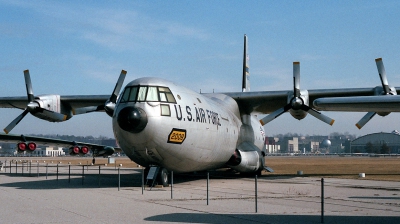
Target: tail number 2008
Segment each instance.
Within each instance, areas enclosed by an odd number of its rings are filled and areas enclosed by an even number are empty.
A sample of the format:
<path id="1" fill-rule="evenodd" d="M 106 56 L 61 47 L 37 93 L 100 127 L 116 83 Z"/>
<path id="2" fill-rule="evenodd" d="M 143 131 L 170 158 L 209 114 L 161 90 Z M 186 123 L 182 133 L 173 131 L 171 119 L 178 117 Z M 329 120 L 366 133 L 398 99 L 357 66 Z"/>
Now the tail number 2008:
<path id="1" fill-rule="evenodd" d="M 178 144 L 182 144 L 184 141 L 186 137 L 186 130 L 182 129 L 179 129 L 173 128 L 168 137 L 168 143 Z"/>

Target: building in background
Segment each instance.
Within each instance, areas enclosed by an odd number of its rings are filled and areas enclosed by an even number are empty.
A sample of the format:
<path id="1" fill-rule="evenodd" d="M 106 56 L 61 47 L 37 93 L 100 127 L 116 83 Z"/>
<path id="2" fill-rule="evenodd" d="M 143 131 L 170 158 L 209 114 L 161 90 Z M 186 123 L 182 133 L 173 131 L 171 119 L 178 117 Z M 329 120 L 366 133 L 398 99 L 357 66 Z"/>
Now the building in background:
<path id="1" fill-rule="evenodd" d="M 365 135 L 351 141 L 350 148 L 350 153 L 370 153 L 383 154 L 396 153 L 400 153 L 400 136 L 396 130 L 391 133 L 376 133 Z"/>
<path id="2" fill-rule="evenodd" d="M 265 137 L 265 145 L 267 154 L 280 153 L 280 145 L 278 144 L 279 140 L 279 138 L 275 137 Z"/>

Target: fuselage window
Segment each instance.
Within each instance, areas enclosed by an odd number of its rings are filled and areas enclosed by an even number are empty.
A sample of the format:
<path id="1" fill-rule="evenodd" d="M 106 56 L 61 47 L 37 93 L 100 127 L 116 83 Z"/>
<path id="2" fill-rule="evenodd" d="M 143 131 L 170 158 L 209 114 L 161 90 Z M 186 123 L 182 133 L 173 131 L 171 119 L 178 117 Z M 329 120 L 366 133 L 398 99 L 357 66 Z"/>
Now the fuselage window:
<path id="1" fill-rule="evenodd" d="M 160 105 L 161 107 L 161 115 L 164 116 L 171 116 L 170 107 L 168 104 L 162 104 Z"/>

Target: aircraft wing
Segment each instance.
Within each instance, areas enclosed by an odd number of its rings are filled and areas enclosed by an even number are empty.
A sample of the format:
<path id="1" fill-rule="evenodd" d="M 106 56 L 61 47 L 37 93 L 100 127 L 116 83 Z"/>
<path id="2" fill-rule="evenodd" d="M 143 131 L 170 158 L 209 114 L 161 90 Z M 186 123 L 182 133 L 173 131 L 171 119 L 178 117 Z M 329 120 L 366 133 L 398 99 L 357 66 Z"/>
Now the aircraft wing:
<path id="1" fill-rule="evenodd" d="M 5 142 L 16 143 L 25 142 L 25 143 L 29 142 L 33 142 L 39 145 L 50 146 L 66 147 L 81 146 L 85 146 L 90 147 L 95 156 L 98 156 L 111 155 L 115 152 L 121 152 L 121 148 L 116 148 L 104 145 L 90 143 L 78 142 L 66 140 L 57 139 L 32 136 L 19 135 L 5 134 L 0 134 L 0 142 Z"/>
<path id="2" fill-rule="evenodd" d="M 60 103 L 64 105 L 73 109 L 77 109 L 85 107 L 91 107 L 89 106 L 95 107 L 104 106 L 104 103 L 109 99 L 109 95 L 78 95 L 74 96 L 60 96 Z M 29 102 L 29 101 L 26 96 L 23 96 L 19 97 L 0 97 L 0 108 L 16 108 L 24 110 Z"/>
<path id="3" fill-rule="evenodd" d="M 340 97 L 320 98 L 313 101 L 313 105 L 317 110 L 340 111 L 345 111 L 368 112 L 372 111 L 375 112 L 400 112 L 400 95 L 384 95 L 382 96 L 374 96 L 344 97 Z"/>
<path id="4" fill-rule="evenodd" d="M 288 98 L 292 96 L 294 92 L 289 90 L 287 91 L 270 91 L 248 92 L 239 92 L 223 93 L 233 98 L 238 103 L 239 107 L 243 108 L 247 108 L 247 113 L 253 112 L 257 112 L 265 114 L 269 114 L 288 104 Z M 328 97 L 335 97 L 342 98 L 340 97 L 361 96 L 370 96 L 374 95 L 375 88 L 350 88 L 346 89 L 344 88 L 342 89 L 330 89 L 308 90 L 309 102 L 313 102 L 316 98 L 317 99 Z"/>

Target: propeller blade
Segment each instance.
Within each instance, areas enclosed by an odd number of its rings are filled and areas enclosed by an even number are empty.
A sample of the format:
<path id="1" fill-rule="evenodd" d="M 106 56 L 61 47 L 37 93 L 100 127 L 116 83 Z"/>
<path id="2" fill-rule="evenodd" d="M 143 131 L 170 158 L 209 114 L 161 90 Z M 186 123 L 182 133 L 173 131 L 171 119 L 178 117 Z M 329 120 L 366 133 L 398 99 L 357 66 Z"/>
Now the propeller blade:
<path id="1" fill-rule="evenodd" d="M 324 115 L 320 112 L 306 105 L 303 105 L 302 108 L 302 110 L 306 111 L 307 113 L 324 122 L 332 126 L 335 120 L 325 115 Z"/>
<path id="2" fill-rule="evenodd" d="M 120 75 L 113 92 L 109 99 L 109 102 L 111 102 L 115 104 L 116 102 L 117 97 L 121 89 L 125 78 L 127 73 L 127 71 L 123 70 L 122 70 Z"/>
<path id="3" fill-rule="evenodd" d="M 300 62 L 293 62 L 293 71 L 294 87 L 294 97 L 300 97 Z"/>
<path id="4" fill-rule="evenodd" d="M 389 95 L 392 94 L 389 86 L 387 78 L 385 69 L 383 63 L 382 58 L 376 58 L 375 60 L 379 74 L 383 90 L 385 95 Z M 361 118 L 356 124 L 357 128 L 360 129 L 376 115 L 376 112 L 369 112 Z"/>
<path id="5" fill-rule="evenodd" d="M 359 120 L 358 123 L 356 123 L 357 128 L 360 129 L 370 120 L 377 114 L 374 112 L 369 112 L 365 115 L 364 116 L 364 117 Z"/>
<path id="6" fill-rule="evenodd" d="M 260 122 L 262 125 L 263 126 L 268 123 L 270 122 L 284 113 L 288 111 L 291 107 L 291 105 L 289 104 L 287 105 L 286 106 L 275 111 L 261 119 Z"/>
<path id="7" fill-rule="evenodd" d="M 377 67 L 381 81 L 383 89 L 386 95 L 389 94 L 390 94 L 390 90 L 389 85 L 387 79 L 386 72 L 383 63 L 382 58 L 379 58 L 375 59 Z"/>
<path id="8" fill-rule="evenodd" d="M 65 121 L 67 119 L 67 115 L 66 115 L 52 111 L 44 109 L 38 109 L 41 110 L 41 113 L 49 118 L 53 119 L 53 120 L 58 122 L 61 121 Z"/>
<path id="9" fill-rule="evenodd" d="M 24 110 L 23 113 L 22 113 L 9 124 L 4 130 L 5 133 L 8 134 L 21 120 L 25 117 L 28 112 L 27 110 Z"/>
<path id="10" fill-rule="evenodd" d="M 29 71 L 30 70 L 25 70 L 24 72 L 25 82 L 27 93 L 29 103 L 30 102 L 34 101 L 34 97 L 32 85 L 30 76 Z"/>
<path id="11" fill-rule="evenodd" d="M 122 70 L 120 75 L 113 92 L 110 97 L 101 108 L 100 106 L 99 109 L 101 109 L 103 108 L 107 114 L 111 117 L 113 116 L 114 111 L 116 103 L 117 98 L 119 93 L 121 89 L 127 72 L 124 70 Z"/>

